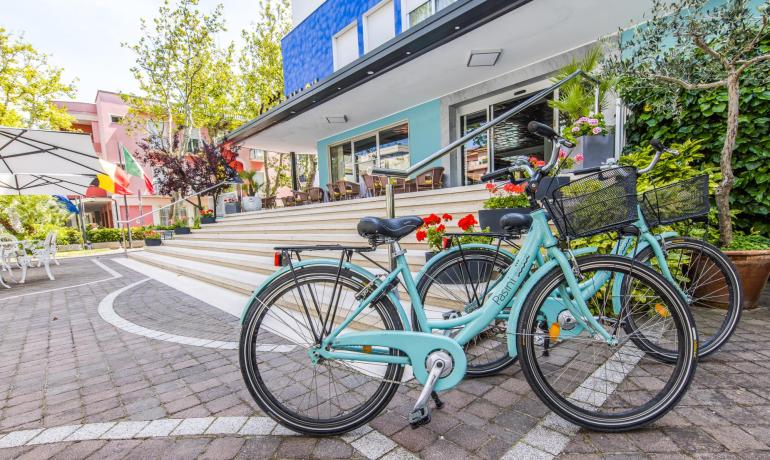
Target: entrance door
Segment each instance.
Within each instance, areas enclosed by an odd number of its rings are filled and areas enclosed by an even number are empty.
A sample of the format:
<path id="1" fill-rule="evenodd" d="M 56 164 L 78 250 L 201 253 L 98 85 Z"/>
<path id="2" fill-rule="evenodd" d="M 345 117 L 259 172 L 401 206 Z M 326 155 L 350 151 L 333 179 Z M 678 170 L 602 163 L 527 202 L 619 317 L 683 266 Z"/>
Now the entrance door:
<path id="1" fill-rule="evenodd" d="M 464 183 L 467 185 L 478 183 L 482 175 L 488 172 L 489 160 L 488 131 L 484 131 L 463 145 L 463 165 Z M 462 126 L 462 134 L 464 135 L 483 125 L 487 122 L 487 110 L 483 110 L 463 116 L 461 120 Z"/>
<path id="2" fill-rule="evenodd" d="M 353 143 L 353 152 L 357 167 L 357 172 L 358 178 L 362 174 L 370 174 L 372 170 L 376 165 L 377 161 L 377 138 L 375 134 L 355 141 Z"/>
<path id="3" fill-rule="evenodd" d="M 530 157 L 534 156 L 541 160 L 545 160 L 545 154 L 550 147 L 550 143 L 541 138 L 530 133 L 527 129 L 527 124 L 531 121 L 537 121 L 553 127 L 553 109 L 549 107 L 547 101 L 543 101 L 524 110 L 493 128 L 493 170 L 501 169 L 510 166 L 513 157 L 521 155 Z M 520 99 L 496 104 L 492 106 L 493 119 L 523 101 Z"/>

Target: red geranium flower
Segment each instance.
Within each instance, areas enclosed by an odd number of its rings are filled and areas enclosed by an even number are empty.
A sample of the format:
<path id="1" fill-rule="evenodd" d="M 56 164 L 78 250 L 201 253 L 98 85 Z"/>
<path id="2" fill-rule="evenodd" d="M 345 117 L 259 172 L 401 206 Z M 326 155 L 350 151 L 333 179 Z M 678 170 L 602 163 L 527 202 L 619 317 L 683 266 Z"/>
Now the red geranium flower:
<path id="1" fill-rule="evenodd" d="M 427 233 L 425 230 L 421 229 L 419 229 L 415 234 L 417 241 L 423 241 L 427 237 Z"/>
<path id="2" fill-rule="evenodd" d="M 486 186 L 485 186 L 488 191 L 494 191 L 496 187 L 495 186 L 494 184 L 490 182 L 491 183 L 487 183 Z"/>
<path id="3" fill-rule="evenodd" d="M 458 226 L 464 231 L 466 231 L 471 227 L 477 224 L 478 223 L 475 218 L 472 214 L 468 214 L 468 215 L 464 217 L 458 221 Z"/>
<path id="4" fill-rule="evenodd" d="M 522 185 L 515 184 L 511 183 L 507 183 L 504 187 L 504 190 L 509 193 L 513 193 L 517 194 L 525 192 L 524 191 L 524 186 Z"/>
<path id="5" fill-rule="evenodd" d="M 445 231 L 446 229 L 445 225 L 443 224 L 441 224 L 436 227 L 436 231 L 440 233 Z"/>
<path id="6" fill-rule="evenodd" d="M 531 156 L 529 159 L 529 160 L 531 164 L 535 164 L 539 161 L 537 157 L 535 156 Z"/>
<path id="7" fill-rule="evenodd" d="M 423 219 L 424 223 L 427 225 L 436 225 L 440 223 L 441 219 L 435 214 L 430 214 L 430 215 Z"/>
<path id="8" fill-rule="evenodd" d="M 454 218 L 449 214 L 447 213 L 444 213 L 442 217 L 443 220 L 446 221 L 450 221 Z"/>
<path id="9" fill-rule="evenodd" d="M 545 165 L 545 161 L 541 160 L 540 160 L 535 163 L 535 166 L 540 167 L 544 166 Z"/>

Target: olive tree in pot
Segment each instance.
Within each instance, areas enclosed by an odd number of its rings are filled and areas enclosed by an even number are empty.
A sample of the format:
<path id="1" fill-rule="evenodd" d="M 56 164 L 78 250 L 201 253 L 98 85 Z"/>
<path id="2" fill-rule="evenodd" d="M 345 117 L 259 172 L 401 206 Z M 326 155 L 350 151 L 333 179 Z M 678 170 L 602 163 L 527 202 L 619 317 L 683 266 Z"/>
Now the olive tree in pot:
<path id="1" fill-rule="evenodd" d="M 720 155 L 721 180 L 716 192 L 716 203 L 719 216 L 719 241 L 722 247 L 733 248 L 734 231 L 731 217 L 730 194 L 735 182 L 733 171 L 733 158 L 739 127 L 742 76 L 753 66 L 767 66 L 770 61 L 770 52 L 761 43 L 768 33 L 770 1 L 766 1 L 756 10 L 748 0 L 729 0 L 710 8 L 711 0 L 682 0 L 672 1 L 655 0 L 644 27 L 635 27 L 630 38 L 621 33 L 618 44 L 619 50 L 608 58 L 605 68 L 609 74 L 617 77 L 621 94 L 624 88 L 648 88 L 654 96 L 647 100 L 648 110 L 677 110 L 681 93 L 720 89 L 726 92 L 728 102 L 719 109 L 726 112 L 723 144 Z M 766 279 L 743 279 L 744 291 L 756 290 L 755 282 L 764 286 Z M 737 263 L 737 257 L 765 257 L 761 254 L 733 254 Z"/>

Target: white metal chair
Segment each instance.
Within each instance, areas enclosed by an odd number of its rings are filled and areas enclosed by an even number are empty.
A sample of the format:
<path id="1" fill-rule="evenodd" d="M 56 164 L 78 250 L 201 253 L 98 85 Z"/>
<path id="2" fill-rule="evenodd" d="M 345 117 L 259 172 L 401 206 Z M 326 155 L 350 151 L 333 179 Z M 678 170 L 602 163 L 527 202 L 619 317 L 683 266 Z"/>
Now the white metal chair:
<path id="1" fill-rule="evenodd" d="M 13 278 L 10 272 L 10 266 L 6 267 L 5 260 L 5 252 L 6 250 L 4 245 L 0 245 L 0 286 L 7 288 L 5 289 L 10 289 L 10 287 L 5 281 L 3 277 L 3 272 L 8 271 L 9 273 L 9 277 Z"/>
<path id="2" fill-rule="evenodd" d="M 29 268 L 35 266 L 33 259 L 27 251 L 34 253 L 34 249 L 31 247 L 29 242 L 21 242 L 14 236 L 10 234 L 2 234 L 0 237 L 0 243 L 4 248 L 2 260 L 3 268 L 8 271 L 10 278 L 15 282 L 22 284 L 26 282 L 26 275 Z M 49 262 L 51 260 L 44 256 L 37 265 L 43 264 L 42 259 L 46 260 L 45 264 L 46 272 L 51 280 L 55 279 L 50 271 Z M 17 281 L 13 275 L 11 270 L 14 265 L 22 271 L 21 278 Z"/>
<path id="3" fill-rule="evenodd" d="M 43 266 L 50 280 L 55 280 L 50 268 L 51 261 L 52 262 L 59 266 L 58 260 L 56 262 L 57 244 L 57 231 L 50 231 L 47 235 L 44 241 L 33 241 L 23 245 L 26 250 L 25 255 L 31 252 L 32 256 L 30 262 L 37 267 Z"/>

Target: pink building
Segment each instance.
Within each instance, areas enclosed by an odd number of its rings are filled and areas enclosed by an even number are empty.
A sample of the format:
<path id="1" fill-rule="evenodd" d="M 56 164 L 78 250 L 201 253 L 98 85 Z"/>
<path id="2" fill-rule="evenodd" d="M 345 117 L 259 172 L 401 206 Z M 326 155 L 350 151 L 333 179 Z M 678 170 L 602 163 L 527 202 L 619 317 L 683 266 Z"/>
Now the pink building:
<path id="1" fill-rule="evenodd" d="M 130 133 L 121 122 L 123 117 L 127 115 L 129 108 L 118 93 L 99 90 L 93 103 L 58 101 L 54 103 L 67 109 L 68 113 L 76 119 L 72 127 L 91 134 L 94 148 L 98 155 L 108 161 L 120 164 L 119 145 L 124 145 L 133 155 L 137 149 L 137 143 L 148 135 L 147 127 Z M 119 211 L 121 220 L 126 220 L 126 209 L 129 219 L 135 219 L 141 214 L 148 213 L 170 203 L 169 197 L 159 196 L 148 196 L 141 178 L 132 178 L 131 189 L 136 194 L 127 196 L 128 205 L 127 209 L 122 196 L 116 195 L 111 198 L 104 194 L 105 198 L 89 199 L 86 205 L 86 220 L 108 228 L 116 225 L 115 205 Z M 131 226 L 154 224 L 158 225 L 167 224 L 167 213 L 160 211 L 141 220 L 132 221 Z M 152 178 L 152 171 L 145 166 L 145 172 Z M 140 206 L 139 190 L 141 190 L 141 211 Z"/>

